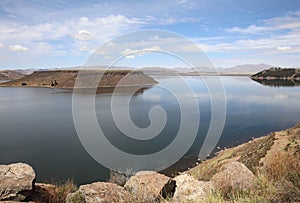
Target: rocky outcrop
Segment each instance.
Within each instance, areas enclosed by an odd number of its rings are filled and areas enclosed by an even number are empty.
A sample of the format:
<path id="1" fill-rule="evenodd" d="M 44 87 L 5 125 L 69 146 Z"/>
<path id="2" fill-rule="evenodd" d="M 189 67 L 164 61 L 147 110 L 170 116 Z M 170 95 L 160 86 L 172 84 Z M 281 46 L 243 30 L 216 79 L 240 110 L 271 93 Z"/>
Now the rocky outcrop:
<path id="1" fill-rule="evenodd" d="M 138 172 L 135 176 L 130 177 L 130 178 L 126 183 L 124 187 L 134 195 L 144 202 L 153 202 L 157 201 L 162 198 L 173 197 L 175 190 L 176 184 L 175 180 L 173 180 L 166 176 L 156 172 L 146 171 L 140 171 L 142 172 Z"/>
<path id="2" fill-rule="evenodd" d="M 4 165 L 0 165 L 0 201 L 8 200 L 17 201 L 22 201 L 26 199 L 30 194 L 34 188 L 34 185 L 36 176 L 34 171 L 32 167 L 27 164 L 23 163 L 15 163 L 17 164 Z"/>
<path id="3" fill-rule="evenodd" d="M 226 164 L 221 167 L 220 171 L 213 176 L 211 180 L 216 187 L 220 188 L 224 187 L 228 187 L 233 189 L 237 189 L 244 190 L 251 189 L 256 179 L 255 175 L 243 164 L 237 161 L 233 161 Z"/>
<path id="4" fill-rule="evenodd" d="M 118 185 L 123 186 L 125 185 L 127 181 L 130 177 L 129 175 L 124 174 L 111 170 L 110 171 L 110 178 L 108 182 L 113 183 Z"/>
<path id="5" fill-rule="evenodd" d="M 196 202 L 201 200 L 205 200 L 208 194 L 213 187 L 211 182 L 207 181 L 199 181 L 195 179 L 191 176 L 187 174 L 183 174 L 173 178 L 176 182 L 176 189 L 173 197 L 171 201 L 169 202 L 174 203 L 179 203 Z"/>
<path id="6" fill-rule="evenodd" d="M 127 191 L 122 187 L 112 183 L 100 182 L 96 182 L 94 183 L 80 186 L 79 190 L 73 193 L 68 194 L 66 201 L 68 203 L 101 203 L 125 203 L 136 202 L 138 201 L 134 200 L 132 194 Z"/>

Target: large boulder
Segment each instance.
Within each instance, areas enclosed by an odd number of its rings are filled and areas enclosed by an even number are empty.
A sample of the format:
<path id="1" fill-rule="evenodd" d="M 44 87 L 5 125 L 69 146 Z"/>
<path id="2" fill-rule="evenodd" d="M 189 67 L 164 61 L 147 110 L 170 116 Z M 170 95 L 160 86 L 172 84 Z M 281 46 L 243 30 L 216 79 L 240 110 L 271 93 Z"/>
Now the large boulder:
<path id="1" fill-rule="evenodd" d="M 23 163 L 14 163 L 16 164 L 4 165 L 0 165 L 0 201 L 5 201 L 3 200 L 10 201 L 8 200 L 15 201 L 21 201 L 25 200 L 27 196 L 29 196 L 34 188 L 34 186 L 36 175 L 32 167 L 27 164 Z"/>
<path id="2" fill-rule="evenodd" d="M 200 181 L 195 179 L 191 176 L 187 174 L 183 174 L 178 176 L 177 175 L 174 179 L 176 182 L 176 189 L 173 197 L 171 201 L 169 202 L 176 203 L 180 203 L 197 202 L 201 200 L 205 200 L 207 196 L 212 188 L 212 183 L 208 181 Z"/>
<path id="3" fill-rule="evenodd" d="M 166 176 L 156 172 L 148 171 L 142 171 L 135 174 L 136 175 L 130 177 L 130 178 L 126 183 L 124 187 L 134 195 L 142 202 L 154 202 L 159 200 L 163 198 L 172 197 L 173 197 L 175 190 L 176 184 L 175 180 L 173 180 Z"/>
<path id="4" fill-rule="evenodd" d="M 211 180 L 215 186 L 219 188 L 222 187 L 227 187 L 227 188 L 243 190 L 251 189 L 256 179 L 255 175 L 243 164 L 237 161 L 233 161 L 226 164 L 221 167 L 220 171 L 213 176 Z"/>
<path id="5" fill-rule="evenodd" d="M 66 198 L 66 203 L 126 203 L 135 202 L 131 194 L 122 187 L 118 185 L 112 183 L 102 182 L 96 182 L 94 183 L 80 186 L 78 191 L 68 194 Z"/>

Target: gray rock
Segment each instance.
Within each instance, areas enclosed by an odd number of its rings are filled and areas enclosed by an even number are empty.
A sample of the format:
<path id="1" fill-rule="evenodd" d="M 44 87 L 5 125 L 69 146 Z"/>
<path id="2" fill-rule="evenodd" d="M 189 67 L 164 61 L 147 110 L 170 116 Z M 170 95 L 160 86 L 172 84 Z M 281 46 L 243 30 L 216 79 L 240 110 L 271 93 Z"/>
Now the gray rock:
<path id="1" fill-rule="evenodd" d="M 153 202 L 158 201 L 163 198 L 167 198 L 173 197 L 175 190 L 176 184 L 175 180 L 173 180 L 166 176 L 158 173 L 156 172 L 146 171 L 143 171 L 139 172 L 135 175 L 131 177 L 130 178 L 126 183 L 124 187 L 134 195 L 142 202 Z"/>
<path id="2" fill-rule="evenodd" d="M 228 163 L 223 166 L 222 167 L 220 171 L 213 176 L 211 180 L 216 187 L 229 187 L 233 189 L 239 189 L 244 190 L 251 189 L 256 179 L 255 175 L 243 164 L 237 161 L 233 161 Z"/>
<path id="3" fill-rule="evenodd" d="M 14 163 L 16 164 L 4 165 L 0 165 L 0 201 L 8 200 L 15 201 L 21 201 L 25 200 L 27 196 L 29 196 L 32 191 L 33 190 L 36 176 L 34 171 L 32 167 L 27 164 L 23 163 Z"/>
<path id="4" fill-rule="evenodd" d="M 201 200 L 204 201 L 212 188 L 213 187 L 211 182 L 207 181 L 200 181 L 195 179 L 191 176 L 187 174 L 183 174 L 178 176 L 177 175 L 174 179 L 176 182 L 176 189 L 173 198 L 169 201 L 172 203 L 180 203 L 197 202 Z"/>
<path id="5" fill-rule="evenodd" d="M 130 177 L 129 175 L 124 174 L 114 171 L 110 170 L 110 178 L 108 182 L 113 183 L 118 185 L 123 186 L 125 185 L 127 181 Z"/>
<path id="6" fill-rule="evenodd" d="M 96 182 L 94 183 L 80 186 L 78 191 L 68 194 L 66 199 L 66 203 L 120 203 L 118 202 L 123 203 L 138 202 L 134 200 L 132 195 L 122 187 L 118 185 L 112 183 L 102 182 Z"/>

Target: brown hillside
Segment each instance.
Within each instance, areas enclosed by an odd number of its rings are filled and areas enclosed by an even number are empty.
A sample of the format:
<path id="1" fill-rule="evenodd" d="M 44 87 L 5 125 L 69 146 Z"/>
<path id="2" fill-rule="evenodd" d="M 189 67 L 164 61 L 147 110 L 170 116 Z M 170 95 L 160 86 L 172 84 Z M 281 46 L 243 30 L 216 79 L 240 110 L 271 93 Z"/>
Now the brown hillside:
<path id="1" fill-rule="evenodd" d="M 19 79 L 25 76 L 25 74 L 21 72 L 12 70 L 2 70 L 4 71 L 0 71 L 0 80 L 14 80 Z"/>
<path id="2" fill-rule="evenodd" d="M 93 81 L 98 80 L 101 76 L 101 80 L 98 86 L 101 87 L 106 87 L 125 86 L 129 86 L 149 84 L 149 85 L 157 83 L 154 79 L 146 75 L 140 71 L 118 70 L 103 71 L 93 70 L 88 70 L 80 73 L 80 81 L 82 85 L 76 87 L 88 88 L 93 86 Z M 7 86 L 16 87 L 20 86 L 39 87 L 67 88 L 74 88 L 75 81 L 79 73 L 79 70 L 58 70 L 56 71 L 36 71 L 31 74 L 19 79 L 0 84 L 0 86 Z"/>

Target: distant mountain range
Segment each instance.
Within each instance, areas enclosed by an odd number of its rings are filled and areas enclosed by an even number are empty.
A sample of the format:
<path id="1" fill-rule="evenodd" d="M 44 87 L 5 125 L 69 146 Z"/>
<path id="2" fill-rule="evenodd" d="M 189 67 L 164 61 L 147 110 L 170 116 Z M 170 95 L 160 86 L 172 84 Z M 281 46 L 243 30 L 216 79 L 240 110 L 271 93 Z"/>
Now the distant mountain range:
<path id="1" fill-rule="evenodd" d="M 271 65 L 269 65 L 261 63 L 262 64 L 251 64 L 237 65 L 233 67 L 227 68 L 218 68 L 218 71 L 220 72 L 224 72 L 241 73 L 246 73 L 253 74 L 259 72 L 263 70 L 268 69 L 271 67 L 274 67 Z"/>
<path id="2" fill-rule="evenodd" d="M 114 66 L 110 67 L 110 70 L 142 70 L 146 74 L 155 76 L 156 75 L 179 75 L 177 74 L 186 75 L 190 75 L 197 74 L 197 71 L 206 75 L 213 74 L 217 74 L 218 72 L 222 75 L 252 75 L 263 70 L 270 68 L 274 66 L 261 63 L 262 64 L 250 64 L 238 65 L 233 67 L 225 68 L 218 68 L 214 69 L 207 67 L 203 66 L 201 67 L 197 67 L 193 69 L 185 67 L 172 67 L 168 68 L 162 67 L 143 67 L 139 68 L 122 66 Z M 61 70 L 79 70 L 83 68 L 82 66 L 77 66 L 75 67 L 58 68 L 40 69 L 34 69 L 14 70 L 10 70 L 0 71 L 0 80 L 9 80 L 18 79 L 35 71 Z M 103 70 L 107 68 L 107 66 L 92 66 L 86 68 L 91 69 Z"/>

